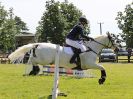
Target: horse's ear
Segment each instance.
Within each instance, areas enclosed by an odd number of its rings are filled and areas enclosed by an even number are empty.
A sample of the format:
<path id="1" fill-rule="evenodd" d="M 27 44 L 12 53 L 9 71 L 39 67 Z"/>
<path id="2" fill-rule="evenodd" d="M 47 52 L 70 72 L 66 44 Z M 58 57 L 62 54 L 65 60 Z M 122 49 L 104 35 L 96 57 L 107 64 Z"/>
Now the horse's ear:
<path id="1" fill-rule="evenodd" d="M 111 34 L 108 32 L 105 33 L 110 37 L 111 37 Z"/>

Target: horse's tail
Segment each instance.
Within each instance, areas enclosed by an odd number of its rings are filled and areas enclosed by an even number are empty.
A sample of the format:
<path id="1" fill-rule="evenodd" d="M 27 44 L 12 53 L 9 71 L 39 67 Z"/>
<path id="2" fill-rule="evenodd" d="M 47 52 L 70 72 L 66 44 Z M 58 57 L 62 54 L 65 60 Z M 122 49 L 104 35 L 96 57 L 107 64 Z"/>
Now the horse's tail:
<path id="1" fill-rule="evenodd" d="M 20 47 L 8 56 L 8 58 L 9 58 L 12 63 L 13 61 L 13 63 L 17 61 L 21 61 L 24 57 L 24 55 L 32 49 L 36 44 L 37 43 L 32 43 L 34 44 L 28 44 L 21 47 Z"/>

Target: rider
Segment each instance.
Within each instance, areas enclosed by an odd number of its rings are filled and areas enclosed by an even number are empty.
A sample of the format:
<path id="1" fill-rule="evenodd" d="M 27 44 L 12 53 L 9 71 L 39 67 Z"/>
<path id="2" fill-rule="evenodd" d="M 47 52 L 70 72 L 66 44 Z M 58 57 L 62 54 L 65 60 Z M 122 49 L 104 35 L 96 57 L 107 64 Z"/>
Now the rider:
<path id="1" fill-rule="evenodd" d="M 84 17 L 80 17 L 79 20 L 78 24 L 73 27 L 73 28 L 69 33 L 66 38 L 66 44 L 67 44 L 78 49 L 80 49 L 80 51 L 78 51 L 75 53 L 74 54 L 71 59 L 70 62 L 71 63 L 76 63 L 77 65 L 78 66 L 74 69 L 81 69 L 81 63 L 75 60 L 75 59 L 79 57 L 79 55 L 81 52 L 85 52 L 87 50 L 85 45 L 82 45 L 84 44 L 79 41 L 83 40 L 80 38 L 84 38 L 89 41 L 90 39 L 93 40 L 95 39 L 89 37 L 85 35 L 84 34 L 84 29 L 88 24 L 88 20 Z"/>

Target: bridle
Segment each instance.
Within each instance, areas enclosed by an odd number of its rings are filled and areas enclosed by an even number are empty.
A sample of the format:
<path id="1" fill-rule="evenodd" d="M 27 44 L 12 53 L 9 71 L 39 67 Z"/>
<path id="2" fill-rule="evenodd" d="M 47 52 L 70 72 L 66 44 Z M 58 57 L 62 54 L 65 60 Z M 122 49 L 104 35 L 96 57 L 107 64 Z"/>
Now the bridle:
<path id="1" fill-rule="evenodd" d="M 116 45 L 113 43 L 114 41 L 112 37 L 110 37 L 112 36 L 108 34 L 108 37 L 109 41 L 107 45 L 106 45 L 95 40 L 92 40 L 95 42 L 103 46 L 103 48 L 111 48 Z M 99 53 L 95 52 L 92 48 L 88 47 L 86 48 L 90 49 L 84 52 L 87 52 L 92 51 L 93 52 L 98 55 L 99 55 L 99 54 L 101 51 Z M 110 44 L 111 42 L 111 46 L 109 46 Z"/>
<path id="2" fill-rule="evenodd" d="M 112 42 L 115 42 L 113 41 L 111 36 L 108 35 L 108 37 L 109 41 L 107 45 L 101 43 L 95 40 L 93 41 L 101 45 L 103 45 L 103 47 L 110 48 L 111 48 L 116 45 Z M 111 46 L 109 46 L 110 44 L 111 42 Z"/>

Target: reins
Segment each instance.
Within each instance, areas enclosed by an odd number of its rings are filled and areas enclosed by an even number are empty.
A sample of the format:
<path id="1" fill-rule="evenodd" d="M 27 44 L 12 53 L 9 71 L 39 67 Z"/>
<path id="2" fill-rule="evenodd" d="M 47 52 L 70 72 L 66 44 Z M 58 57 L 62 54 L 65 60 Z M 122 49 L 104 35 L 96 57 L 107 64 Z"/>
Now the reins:
<path id="1" fill-rule="evenodd" d="M 108 45 L 103 44 L 95 40 L 92 40 L 95 42 L 107 48 L 110 48 L 115 45 L 113 43 L 110 36 L 108 36 L 109 41 Z M 91 51 L 98 55 L 99 55 L 99 54 L 101 51 L 98 53 L 93 50 L 91 49 L 93 48 L 87 47 L 89 50 L 84 51 L 87 52 Z M 109 47 L 110 41 L 112 45 Z"/>
<path id="2" fill-rule="evenodd" d="M 103 44 L 95 40 L 93 41 L 99 44 L 104 46 L 105 47 L 110 48 L 114 45 L 110 39 L 109 38 L 109 42 L 108 45 Z M 110 41 L 112 45 L 109 47 Z"/>

